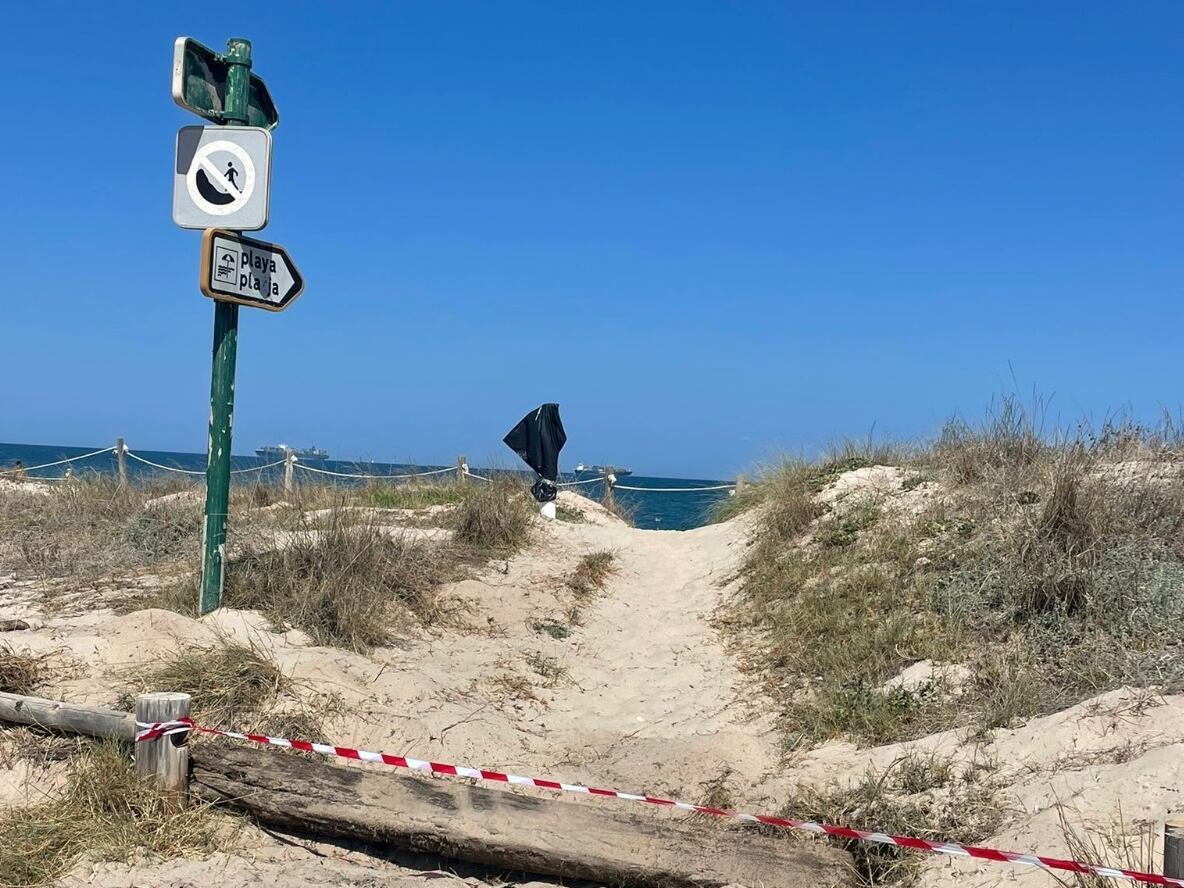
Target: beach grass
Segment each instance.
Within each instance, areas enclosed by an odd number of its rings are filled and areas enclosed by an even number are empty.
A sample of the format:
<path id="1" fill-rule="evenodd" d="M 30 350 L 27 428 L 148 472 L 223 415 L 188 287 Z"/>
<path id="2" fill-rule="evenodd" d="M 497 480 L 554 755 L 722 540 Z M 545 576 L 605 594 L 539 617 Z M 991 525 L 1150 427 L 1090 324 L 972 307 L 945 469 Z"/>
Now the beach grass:
<path id="1" fill-rule="evenodd" d="M 967 724 L 983 731 L 1054 711 L 1124 684 L 1170 687 L 1184 681 L 1184 653 L 1176 643 L 1184 603 L 1177 591 L 1184 582 L 1184 457 L 1173 424 L 1150 428 L 1116 420 L 1095 431 L 1084 426 L 1056 436 L 1044 433 L 1039 411 L 1002 398 L 979 425 L 953 420 L 939 439 L 924 447 L 846 449 L 816 463 L 789 460 L 766 471 L 743 495 L 754 520 L 750 543 L 739 574 L 740 590 L 723 618 L 749 662 L 780 704 L 788 749 L 842 735 L 869 745 L 917 737 L 944 728 Z M 845 473 L 858 470 L 891 480 L 891 488 L 851 486 L 849 495 L 823 496 Z M 914 686 L 889 683 L 904 667 L 931 660 L 935 673 Z"/>

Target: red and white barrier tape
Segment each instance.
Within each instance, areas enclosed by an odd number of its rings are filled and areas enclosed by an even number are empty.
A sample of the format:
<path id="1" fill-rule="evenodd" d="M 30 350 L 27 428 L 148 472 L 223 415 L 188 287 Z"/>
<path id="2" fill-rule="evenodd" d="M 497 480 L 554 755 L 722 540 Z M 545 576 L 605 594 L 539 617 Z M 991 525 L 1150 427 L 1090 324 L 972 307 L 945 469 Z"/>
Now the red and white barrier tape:
<path id="1" fill-rule="evenodd" d="M 1006 851 L 952 842 L 943 842 L 766 815 L 755 815 L 632 793 L 517 775 L 496 771 L 421 760 L 407 757 L 297 740 L 234 732 L 200 726 L 187 717 L 175 721 L 137 724 L 136 743 L 192 731 L 253 743 L 381 764 L 436 775 L 460 777 L 638 802 L 850 840 L 866 841 L 955 856 L 1127 880 L 1153 885 L 1184 887 L 1184 880 L 1156 874 L 1028 853 Z"/>

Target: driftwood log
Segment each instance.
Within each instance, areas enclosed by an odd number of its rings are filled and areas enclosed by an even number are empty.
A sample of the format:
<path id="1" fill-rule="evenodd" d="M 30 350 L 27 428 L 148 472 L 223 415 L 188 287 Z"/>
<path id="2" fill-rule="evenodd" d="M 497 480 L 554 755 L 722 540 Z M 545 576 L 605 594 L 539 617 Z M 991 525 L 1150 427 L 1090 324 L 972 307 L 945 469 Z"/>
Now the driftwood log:
<path id="1" fill-rule="evenodd" d="M 509 873 L 531 873 L 617 884 L 706 888 L 731 884 L 772 888 L 828 888 L 853 884 L 849 854 L 816 842 L 728 827 L 723 821 L 665 817 L 661 810 L 630 812 L 604 802 L 587 804 L 375 768 L 343 767 L 319 759 L 211 742 L 190 747 L 190 796 L 244 810 L 263 823 L 309 835 L 341 838 L 479 864 Z M 0 721 L 41 727 L 53 731 L 132 740 L 136 719 L 130 714 L 0 692 Z"/>
<path id="2" fill-rule="evenodd" d="M 0 693 L 0 721 L 37 727 L 51 731 L 106 738 L 133 740 L 135 735 L 135 719 L 133 714 L 7 693 Z"/>
<path id="3" fill-rule="evenodd" d="M 679 820 L 612 809 L 603 804 L 583 804 L 422 776 L 342 767 L 302 757 L 204 743 L 192 750 L 191 796 L 244 809 L 265 824 L 320 835 L 351 839 L 480 864 L 507 872 L 550 875 L 622 885 L 719 886 L 730 884 L 792 888 L 820 888 L 850 884 L 850 857 L 817 841 L 796 841 L 786 836 L 770 836 L 713 822 Z"/>

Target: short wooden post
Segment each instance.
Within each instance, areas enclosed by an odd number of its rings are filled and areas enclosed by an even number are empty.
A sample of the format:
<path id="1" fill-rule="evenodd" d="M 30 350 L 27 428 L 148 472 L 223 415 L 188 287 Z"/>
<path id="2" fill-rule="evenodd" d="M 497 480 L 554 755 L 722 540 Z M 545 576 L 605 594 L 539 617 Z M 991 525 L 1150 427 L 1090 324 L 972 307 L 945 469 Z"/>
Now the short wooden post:
<path id="1" fill-rule="evenodd" d="M 460 455 L 457 459 L 457 478 L 459 482 L 464 482 L 468 473 L 468 468 L 466 456 Z"/>
<path id="2" fill-rule="evenodd" d="M 65 476 L 65 480 L 68 482 L 74 480 L 74 473 L 73 469 L 72 464 L 68 464 L 66 468 Z"/>
<path id="3" fill-rule="evenodd" d="M 286 492 L 292 492 L 294 484 L 294 468 L 296 461 L 295 452 L 291 449 L 285 449 L 283 485 Z"/>
<path id="4" fill-rule="evenodd" d="M 735 493 L 738 494 L 742 493 L 746 485 L 746 477 L 742 474 L 737 474 L 735 481 Z"/>
<path id="5" fill-rule="evenodd" d="M 616 480 L 613 466 L 605 466 L 603 478 L 604 482 L 603 504 L 611 511 L 614 507 L 614 497 L 613 490 Z"/>
<path id="6" fill-rule="evenodd" d="M 186 807 L 188 794 L 189 750 L 187 733 L 179 733 L 137 743 L 135 747 L 136 774 L 151 781 L 161 791 L 167 811 L 174 812 Z M 139 695 L 136 700 L 136 721 L 142 723 L 154 723 L 171 721 L 190 715 L 190 694 L 178 693 L 148 693 Z"/>
<path id="7" fill-rule="evenodd" d="M 1165 821 L 1164 833 L 1163 876 L 1175 878 L 1184 878 L 1184 819 L 1179 818 Z"/>
<path id="8" fill-rule="evenodd" d="M 116 456 L 118 471 L 118 476 L 120 484 L 126 485 L 127 481 L 126 448 L 124 438 L 118 437 L 115 442 L 114 451 Z"/>

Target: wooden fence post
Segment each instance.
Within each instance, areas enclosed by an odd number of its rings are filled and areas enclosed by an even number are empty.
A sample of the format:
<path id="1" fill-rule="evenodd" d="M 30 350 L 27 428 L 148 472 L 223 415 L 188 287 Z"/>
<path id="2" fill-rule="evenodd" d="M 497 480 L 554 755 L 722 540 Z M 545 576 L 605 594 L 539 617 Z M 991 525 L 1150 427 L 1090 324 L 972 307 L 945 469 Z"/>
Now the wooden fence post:
<path id="1" fill-rule="evenodd" d="M 151 780 L 164 796 L 166 809 L 172 812 L 185 808 L 188 800 L 189 760 L 188 733 L 162 736 L 154 740 L 135 743 L 135 761 L 137 776 Z M 166 722 L 189 716 L 191 695 L 182 693 L 146 693 L 136 697 L 136 721 L 142 723 Z"/>
<path id="2" fill-rule="evenodd" d="M 291 449 L 286 449 L 285 452 L 283 484 L 285 492 L 291 492 L 293 489 L 293 478 L 296 459 L 295 452 Z"/>
<path id="3" fill-rule="evenodd" d="M 738 495 L 742 493 L 746 485 L 746 477 L 742 474 L 737 474 L 735 481 L 735 493 Z"/>
<path id="4" fill-rule="evenodd" d="M 610 511 L 614 511 L 614 499 L 613 490 L 616 480 L 613 466 L 605 466 L 603 470 L 604 486 L 603 503 Z"/>
<path id="5" fill-rule="evenodd" d="M 1184 819 L 1177 819 L 1165 821 L 1164 832 L 1163 876 L 1178 878 L 1184 878 Z"/>
<path id="6" fill-rule="evenodd" d="M 457 478 L 459 482 L 464 482 L 468 473 L 468 469 L 466 456 L 460 455 L 457 459 Z"/>
<path id="7" fill-rule="evenodd" d="M 125 485 L 127 484 L 126 448 L 124 438 L 118 437 L 116 440 L 114 450 L 117 459 L 118 475 L 120 484 Z"/>

